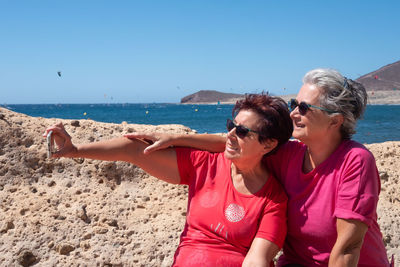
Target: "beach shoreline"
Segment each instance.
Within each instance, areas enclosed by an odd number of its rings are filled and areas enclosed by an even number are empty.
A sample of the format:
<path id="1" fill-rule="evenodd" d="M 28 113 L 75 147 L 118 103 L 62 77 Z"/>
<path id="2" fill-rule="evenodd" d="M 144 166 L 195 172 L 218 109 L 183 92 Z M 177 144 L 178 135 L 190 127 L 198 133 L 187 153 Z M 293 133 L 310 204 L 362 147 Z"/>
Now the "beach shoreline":
<path id="1" fill-rule="evenodd" d="M 77 159 L 46 159 L 45 140 L 42 136 L 45 128 L 57 122 L 63 122 L 76 143 L 88 142 L 119 137 L 126 133 L 142 131 L 194 134 L 193 130 L 181 125 L 148 125 L 104 123 L 91 120 L 46 119 L 33 117 L 0 108 L 0 197 L 2 201 L 0 205 L 0 266 L 14 266 L 30 260 L 42 266 L 103 265 L 111 264 L 117 266 L 170 266 L 185 221 L 187 200 L 187 187 L 183 186 L 166 184 L 147 174 L 140 169 L 128 163 Z M 400 262 L 400 195 L 400 141 L 389 141 L 384 143 L 366 144 L 376 158 L 382 186 L 378 208 L 378 220 L 389 257 L 396 254 L 396 262 Z"/>

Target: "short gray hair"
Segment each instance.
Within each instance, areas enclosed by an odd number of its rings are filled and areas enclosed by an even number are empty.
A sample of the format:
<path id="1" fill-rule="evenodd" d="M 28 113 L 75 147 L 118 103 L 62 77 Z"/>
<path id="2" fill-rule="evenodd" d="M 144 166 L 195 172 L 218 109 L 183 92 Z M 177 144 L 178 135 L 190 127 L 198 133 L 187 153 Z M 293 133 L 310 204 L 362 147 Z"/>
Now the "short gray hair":
<path id="1" fill-rule="evenodd" d="M 343 115 L 344 121 L 341 127 L 342 139 L 350 139 L 355 132 L 356 124 L 357 119 L 361 118 L 365 110 L 367 102 L 367 93 L 363 85 L 357 82 L 342 76 L 338 71 L 331 69 L 315 69 L 307 72 L 303 79 L 303 83 L 306 84 L 314 85 L 321 90 L 320 106 L 325 108 L 336 112 L 330 114 L 333 115 L 339 113 Z"/>

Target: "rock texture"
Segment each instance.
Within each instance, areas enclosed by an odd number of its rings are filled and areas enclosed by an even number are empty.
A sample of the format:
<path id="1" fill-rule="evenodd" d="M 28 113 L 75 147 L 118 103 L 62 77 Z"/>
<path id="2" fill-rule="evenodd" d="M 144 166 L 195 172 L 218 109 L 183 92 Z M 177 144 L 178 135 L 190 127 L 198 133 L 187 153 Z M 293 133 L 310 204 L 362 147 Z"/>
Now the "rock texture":
<path id="1" fill-rule="evenodd" d="M 73 121 L 69 120 L 35 118 L 0 108 L 0 266 L 170 266 L 183 227 L 186 214 L 187 188 L 158 181 L 133 165 L 121 162 L 107 162 L 79 159 L 46 159 L 45 140 L 42 135 L 46 127 L 59 121 L 63 122 L 76 143 L 81 143 L 120 136 L 125 133 L 137 131 L 154 131 L 184 133 L 192 133 L 190 129 L 179 125 L 165 125 L 161 126 L 101 123 L 88 120 Z M 400 141 L 366 145 L 375 154 L 382 181 L 382 191 L 378 209 L 379 221 L 388 253 L 397 255 L 397 262 L 400 262 L 400 180 Z"/>

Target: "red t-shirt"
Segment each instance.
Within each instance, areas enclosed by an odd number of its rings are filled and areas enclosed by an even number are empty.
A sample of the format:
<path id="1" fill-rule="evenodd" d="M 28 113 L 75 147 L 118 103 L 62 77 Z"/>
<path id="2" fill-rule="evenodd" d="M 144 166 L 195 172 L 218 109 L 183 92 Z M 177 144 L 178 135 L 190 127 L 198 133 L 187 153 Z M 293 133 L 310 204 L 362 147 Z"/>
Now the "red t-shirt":
<path id="1" fill-rule="evenodd" d="M 254 238 L 257 237 L 267 239 L 282 248 L 287 229 L 286 222 L 286 212 L 287 198 L 282 188 L 273 176 L 270 176 L 264 186 L 256 193 L 252 195 L 242 194 L 234 188 L 231 177 L 231 161 L 225 158 L 223 153 L 212 153 L 186 148 L 177 148 L 176 151 L 181 183 L 189 185 L 188 205 L 185 228 L 181 236 L 180 243 L 176 252 L 173 266 L 241 266 Z"/>

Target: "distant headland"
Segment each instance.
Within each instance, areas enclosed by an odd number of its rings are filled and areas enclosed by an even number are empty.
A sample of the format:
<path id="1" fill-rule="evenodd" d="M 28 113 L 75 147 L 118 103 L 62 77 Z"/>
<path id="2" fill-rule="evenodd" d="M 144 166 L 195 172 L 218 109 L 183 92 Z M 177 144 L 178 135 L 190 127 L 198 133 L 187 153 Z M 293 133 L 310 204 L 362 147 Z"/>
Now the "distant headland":
<path id="1" fill-rule="evenodd" d="M 240 99 L 241 99 L 245 96 L 241 94 L 226 93 L 213 90 L 201 90 L 193 94 L 186 96 L 180 100 L 182 104 L 189 103 L 187 104 L 198 103 L 209 103 L 213 104 L 222 103 L 220 104 L 227 103 L 233 103 Z"/>
<path id="2" fill-rule="evenodd" d="M 355 80 L 363 84 L 368 92 L 368 104 L 377 105 L 389 104 L 392 105 L 400 105 L 400 61 L 394 62 L 396 63 L 389 64 L 367 74 L 361 76 Z M 201 90 L 197 92 L 184 97 L 180 100 L 182 104 L 234 104 L 238 100 L 242 99 L 245 95 L 241 94 L 226 93 L 214 90 Z M 282 98 L 287 101 L 291 98 L 295 97 L 295 95 L 281 95 Z"/>

